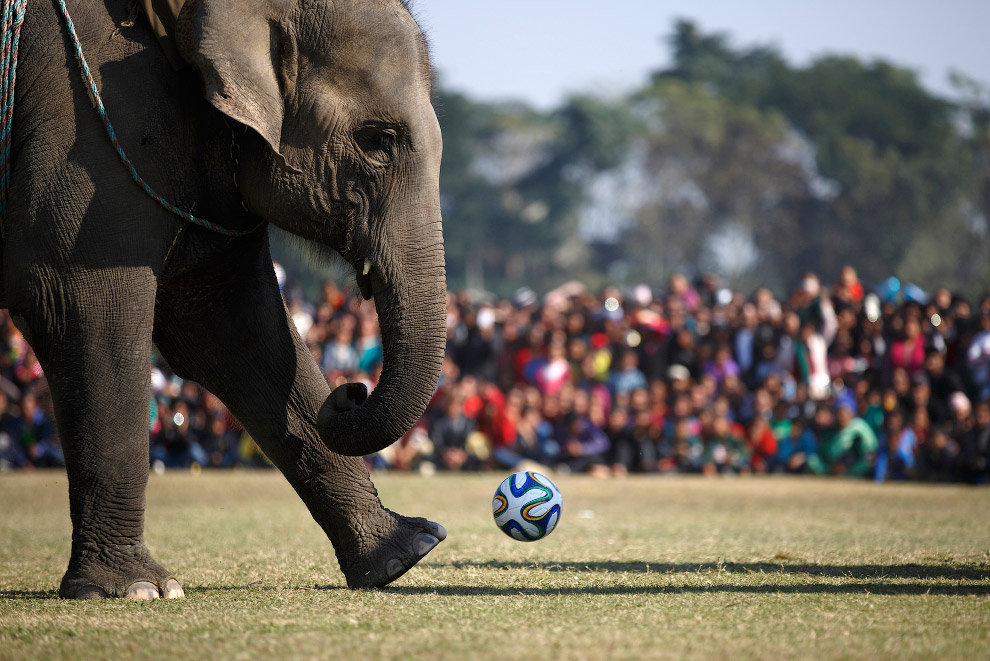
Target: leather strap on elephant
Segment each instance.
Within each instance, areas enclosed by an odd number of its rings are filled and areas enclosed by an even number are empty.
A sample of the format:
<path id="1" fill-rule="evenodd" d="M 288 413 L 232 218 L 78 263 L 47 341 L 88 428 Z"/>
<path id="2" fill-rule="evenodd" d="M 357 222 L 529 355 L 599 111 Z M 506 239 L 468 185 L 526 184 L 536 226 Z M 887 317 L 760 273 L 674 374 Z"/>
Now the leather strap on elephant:
<path id="1" fill-rule="evenodd" d="M 231 230 L 182 210 L 170 203 L 152 189 L 148 183 L 141 177 L 127 157 L 119 142 L 108 116 L 101 97 L 82 52 L 81 44 L 70 16 L 64 0 L 58 0 L 58 5 L 64 20 L 82 76 L 94 106 L 121 161 L 128 170 L 133 180 L 153 199 L 166 210 L 187 221 L 222 235 L 234 237 L 251 234 L 264 225 L 265 221 L 247 230 Z"/>
<path id="2" fill-rule="evenodd" d="M 176 46 L 175 38 L 177 18 L 186 0 L 140 0 L 137 5 L 144 12 L 154 34 L 171 65 L 177 71 L 187 65 Z"/>
<path id="3" fill-rule="evenodd" d="M 6 205 L 10 174 L 10 149 L 12 130 L 14 95 L 19 35 L 25 12 L 27 0 L 2 0 L 2 16 L 0 16 L 0 72 L 0 233 L 3 233 L 3 222 L 6 216 Z"/>

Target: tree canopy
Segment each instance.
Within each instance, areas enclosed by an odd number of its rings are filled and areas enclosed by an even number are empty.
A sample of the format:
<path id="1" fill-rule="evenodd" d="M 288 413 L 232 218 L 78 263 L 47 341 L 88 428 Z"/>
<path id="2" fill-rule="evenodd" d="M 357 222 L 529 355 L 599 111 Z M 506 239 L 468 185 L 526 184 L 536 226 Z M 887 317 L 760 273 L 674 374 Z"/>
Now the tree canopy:
<path id="1" fill-rule="evenodd" d="M 694 275 L 713 271 L 742 285 L 788 286 L 810 269 L 829 275 L 850 263 L 869 281 L 894 276 L 931 286 L 944 285 L 974 292 L 990 289 L 990 89 L 957 75 L 958 100 L 946 100 L 925 89 L 912 71 L 892 63 L 829 55 L 798 67 L 773 47 L 734 47 L 725 34 L 705 33 L 691 21 L 679 20 L 667 40 L 672 57 L 670 67 L 657 70 L 643 86 L 617 98 L 588 93 L 572 96 L 547 113 L 520 103 L 479 102 L 441 86 L 437 106 L 445 143 L 441 183 L 449 284 L 452 288 L 475 287 L 506 294 L 523 285 L 543 291 L 576 276 L 593 284 L 662 284 L 674 270 Z"/>

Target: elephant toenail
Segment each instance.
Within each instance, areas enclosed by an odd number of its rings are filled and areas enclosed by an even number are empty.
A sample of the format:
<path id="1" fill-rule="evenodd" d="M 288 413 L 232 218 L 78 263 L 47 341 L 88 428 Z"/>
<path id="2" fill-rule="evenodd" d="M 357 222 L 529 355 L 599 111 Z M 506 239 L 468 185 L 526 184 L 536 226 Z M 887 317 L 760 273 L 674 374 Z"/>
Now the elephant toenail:
<path id="1" fill-rule="evenodd" d="M 126 591 L 124 596 L 129 599 L 138 600 L 147 600 L 158 599 L 160 595 L 157 586 L 150 582 L 146 581 L 139 581 L 130 585 Z"/>
<path id="2" fill-rule="evenodd" d="M 107 598 L 107 592 L 98 586 L 91 585 L 87 585 L 76 592 L 76 593 L 74 598 L 80 600 L 103 599 Z"/>
<path id="3" fill-rule="evenodd" d="M 441 540 L 433 535 L 426 533 L 420 533 L 415 536 L 414 540 L 413 549 L 417 556 L 424 556 L 437 545 Z"/>
<path id="4" fill-rule="evenodd" d="M 392 579 L 402 574 L 405 570 L 403 563 L 398 559 L 391 559 L 386 566 L 386 572 L 389 578 Z"/>
<path id="5" fill-rule="evenodd" d="M 434 522 L 428 522 L 431 529 L 432 534 L 440 541 L 445 540 L 447 536 L 447 532 L 444 526 L 438 523 Z"/>
<path id="6" fill-rule="evenodd" d="M 173 578 L 166 583 L 165 590 L 165 599 L 184 598 L 184 592 L 179 582 Z"/>

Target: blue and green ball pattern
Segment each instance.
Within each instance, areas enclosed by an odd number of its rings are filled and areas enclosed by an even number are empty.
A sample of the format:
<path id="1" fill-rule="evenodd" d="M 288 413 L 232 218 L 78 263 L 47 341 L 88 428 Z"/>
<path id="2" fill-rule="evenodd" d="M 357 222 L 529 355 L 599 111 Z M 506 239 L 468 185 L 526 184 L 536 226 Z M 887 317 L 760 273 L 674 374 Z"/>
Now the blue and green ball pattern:
<path id="1" fill-rule="evenodd" d="M 562 503 L 562 498 L 560 492 L 552 481 L 544 475 L 530 471 L 521 471 L 508 476 L 500 485 L 496 491 L 493 500 L 493 513 L 496 524 L 507 535 L 519 541 L 536 541 L 543 538 L 552 532 L 559 520 Z"/>

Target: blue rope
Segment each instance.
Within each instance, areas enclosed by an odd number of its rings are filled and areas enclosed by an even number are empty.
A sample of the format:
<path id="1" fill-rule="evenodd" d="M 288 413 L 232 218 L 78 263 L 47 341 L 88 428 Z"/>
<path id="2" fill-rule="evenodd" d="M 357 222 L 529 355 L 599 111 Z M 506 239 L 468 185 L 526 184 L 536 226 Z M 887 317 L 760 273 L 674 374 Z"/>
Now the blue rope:
<path id="1" fill-rule="evenodd" d="M 3 222 L 6 217 L 6 206 L 10 176 L 10 151 L 13 116 L 14 88 L 16 75 L 17 55 L 20 29 L 25 13 L 27 0 L 2 0 L 2 14 L 0 14 L 0 238 L 4 232 Z"/>
<path id="2" fill-rule="evenodd" d="M 265 220 L 248 230 L 231 230 L 204 219 L 200 218 L 178 208 L 166 200 L 152 189 L 148 183 L 140 176 L 122 148 L 110 121 L 98 90 L 82 52 L 81 44 L 68 11 L 64 0 L 58 0 L 58 4 L 66 25 L 83 78 L 94 106 L 121 161 L 128 170 L 133 180 L 153 199 L 168 211 L 191 223 L 198 225 L 222 235 L 236 237 L 251 234 L 265 224 Z M 20 1 L 26 4 L 26 0 Z"/>

